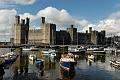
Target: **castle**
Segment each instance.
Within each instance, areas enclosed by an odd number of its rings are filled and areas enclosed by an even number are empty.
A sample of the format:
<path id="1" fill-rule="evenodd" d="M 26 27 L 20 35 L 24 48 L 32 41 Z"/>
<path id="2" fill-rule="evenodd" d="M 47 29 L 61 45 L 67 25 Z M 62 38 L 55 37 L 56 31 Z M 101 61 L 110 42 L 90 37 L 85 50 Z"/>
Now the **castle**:
<path id="1" fill-rule="evenodd" d="M 16 44 L 42 44 L 57 45 L 61 45 L 66 44 L 64 45 L 69 45 L 73 44 L 71 45 L 84 44 L 90 44 L 101 45 L 105 45 L 105 32 L 104 30 L 100 32 L 99 32 L 95 30 L 93 32 L 92 27 L 89 27 L 89 33 L 87 29 L 86 32 L 86 33 L 77 32 L 77 28 L 74 28 L 74 25 L 72 25 L 68 28 L 65 30 L 56 31 L 56 24 L 48 23 L 45 22 L 45 17 L 41 17 L 42 20 L 41 27 L 40 29 L 29 29 L 30 25 L 29 24 L 29 18 L 26 18 L 26 20 L 22 19 L 21 20 L 20 22 L 20 16 L 16 16 L 16 21 L 14 26 L 14 30 L 13 43 Z"/>

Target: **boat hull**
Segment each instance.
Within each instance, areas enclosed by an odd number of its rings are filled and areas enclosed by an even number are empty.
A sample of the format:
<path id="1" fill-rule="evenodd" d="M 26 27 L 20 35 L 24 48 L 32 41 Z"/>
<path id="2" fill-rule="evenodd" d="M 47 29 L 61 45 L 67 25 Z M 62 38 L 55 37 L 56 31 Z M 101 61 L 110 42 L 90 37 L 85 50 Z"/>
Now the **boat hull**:
<path id="1" fill-rule="evenodd" d="M 16 61 L 17 57 L 16 58 L 10 59 L 8 59 L 4 61 L 4 65 L 12 64 L 12 63 Z"/>
<path id="2" fill-rule="evenodd" d="M 120 67 L 120 62 L 112 61 L 110 61 L 110 64 L 114 67 Z"/>
<path id="3" fill-rule="evenodd" d="M 44 67 L 44 60 L 40 59 L 36 59 L 35 63 L 37 68 L 39 68 L 41 71 Z"/>
<path id="4" fill-rule="evenodd" d="M 60 69 L 62 80 L 73 80 L 73 79 L 75 75 L 75 69 L 71 70 L 73 69 L 69 70 L 69 71 L 62 68 Z"/>
<path id="5" fill-rule="evenodd" d="M 36 48 L 24 48 L 21 50 L 26 51 L 38 51 L 40 49 Z"/>
<path id="6" fill-rule="evenodd" d="M 60 67 L 65 70 L 75 69 L 74 68 L 75 62 L 60 62 Z"/>

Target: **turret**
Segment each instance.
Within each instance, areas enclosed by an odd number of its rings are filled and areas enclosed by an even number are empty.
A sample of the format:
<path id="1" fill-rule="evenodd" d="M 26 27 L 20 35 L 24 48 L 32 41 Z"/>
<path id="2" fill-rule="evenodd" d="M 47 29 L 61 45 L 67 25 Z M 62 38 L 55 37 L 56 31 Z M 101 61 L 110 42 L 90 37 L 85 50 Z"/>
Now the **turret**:
<path id="1" fill-rule="evenodd" d="M 88 33 L 88 30 L 86 30 L 86 33 Z"/>
<path id="2" fill-rule="evenodd" d="M 21 19 L 21 24 L 24 25 L 25 23 L 25 19 Z"/>
<path id="3" fill-rule="evenodd" d="M 29 26 L 29 22 L 30 20 L 27 16 L 26 21 L 26 25 Z"/>
<path id="4" fill-rule="evenodd" d="M 42 21 L 42 24 L 46 23 L 45 22 L 45 17 L 41 17 Z"/>
<path id="5" fill-rule="evenodd" d="M 16 25 L 20 24 L 20 16 L 15 16 L 16 20 Z"/>
<path id="6" fill-rule="evenodd" d="M 73 28 L 73 24 L 72 23 L 71 28 Z"/>
<path id="7" fill-rule="evenodd" d="M 89 33 L 92 33 L 92 27 L 89 27 Z"/>

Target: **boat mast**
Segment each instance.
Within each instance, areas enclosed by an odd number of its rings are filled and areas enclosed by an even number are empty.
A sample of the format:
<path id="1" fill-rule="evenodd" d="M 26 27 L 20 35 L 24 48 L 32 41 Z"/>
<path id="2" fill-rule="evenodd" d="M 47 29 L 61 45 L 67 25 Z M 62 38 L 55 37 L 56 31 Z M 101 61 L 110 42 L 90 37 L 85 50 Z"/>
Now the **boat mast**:
<path id="1" fill-rule="evenodd" d="M 78 46 L 78 31 L 77 33 L 77 48 Z"/>
<path id="2" fill-rule="evenodd" d="M 116 54 L 117 50 L 115 46 L 115 35 L 113 38 L 113 45 L 115 49 L 115 62 L 117 59 L 116 58 Z"/>
<path id="3" fill-rule="evenodd" d="M 64 53 L 64 35 L 63 37 L 63 55 Z"/>
<path id="4" fill-rule="evenodd" d="M 35 27 L 34 29 L 34 33 L 33 31 L 34 37 L 33 41 L 34 39 L 33 44 L 34 46 L 35 44 Z"/>

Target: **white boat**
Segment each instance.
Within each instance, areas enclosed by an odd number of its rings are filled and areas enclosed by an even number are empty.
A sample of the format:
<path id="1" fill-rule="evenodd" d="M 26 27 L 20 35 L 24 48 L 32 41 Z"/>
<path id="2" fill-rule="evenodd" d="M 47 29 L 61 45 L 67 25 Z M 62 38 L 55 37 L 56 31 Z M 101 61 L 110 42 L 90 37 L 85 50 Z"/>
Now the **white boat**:
<path id="1" fill-rule="evenodd" d="M 88 59 L 94 59 L 94 55 L 88 55 Z"/>
<path id="2" fill-rule="evenodd" d="M 38 48 L 33 46 L 29 48 L 32 50 L 30 51 L 38 51 L 40 49 Z"/>
<path id="3" fill-rule="evenodd" d="M 90 52 L 88 51 L 95 53 L 105 53 L 104 48 L 100 47 L 101 48 L 88 48 L 87 51 Z"/>
<path id="4" fill-rule="evenodd" d="M 31 49 L 29 48 L 22 48 L 23 51 L 31 51 Z"/>
<path id="5" fill-rule="evenodd" d="M 22 50 L 27 51 L 38 51 L 40 49 L 33 46 L 30 47 L 23 47 Z"/>
<path id="6" fill-rule="evenodd" d="M 98 50 L 98 48 L 87 48 L 87 51 L 91 51 Z"/>
<path id="7" fill-rule="evenodd" d="M 30 54 L 29 56 L 29 60 L 33 60 L 32 61 L 36 59 L 36 55 L 34 54 Z"/>
<path id="8" fill-rule="evenodd" d="M 53 59 L 56 55 L 56 53 L 52 53 L 54 52 L 50 53 L 50 55 Z"/>
<path id="9" fill-rule="evenodd" d="M 105 51 L 101 50 L 102 51 L 97 50 L 92 52 L 97 53 L 105 53 Z"/>
<path id="10" fill-rule="evenodd" d="M 0 57 L 12 56 L 16 55 L 15 52 L 8 52 L 10 53 L 2 54 Z"/>
<path id="11" fill-rule="evenodd" d="M 73 52 L 78 52 L 80 50 L 78 48 L 74 47 L 70 47 L 69 49 L 68 47 L 68 51 Z"/>
<path id="12" fill-rule="evenodd" d="M 117 60 L 116 56 L 117 48 L 115 51 L 115 59 L 114 60 L 110 60 L 110 64 L 114 67 L 116 68 L 120 68 L 120 61 Z"/>
<path id="13" fill-rule="evenodd" d="M 42 50 L 43 55 L 50 55 L 50 52 L 48 48 L 46 48 Z"/>
<path id="14" fill-rule="evenodd" d="M 53 49 L 44 48 L 42 51 L 43 55 L 55 55 L 55 54 L 57 51 Z"/>
<path id="15" fill-rule="evenodd" d="M 74 54 L 78 54 L 78 55 L 86 52 L 85 48 L 83 47 L 77 48 L 79 47 L 69 47 L 68 50 L 69 52 Z"/>
<path id="16" fill-rule="evenodd" d="M 116 52 L 120 53 L 120 49 L 117 49 Z"/>
<path id="17" fill-rule="evenodd" d="M 6 65 L 10 64 L 14 62 L 15 62 L 16 58 L 17 60 L 17 54 L 16 56 L 15 52 L 11 52 L 4 54 L 0 56 L 3 60 L 3 64 Z"/>
<path id="18" fill-rule="evenodd" d="M 51 53 L 55 53 L 58 52 L 54 49 L 49 49 L 49 52 Z"/>
<path id="19" fill-rule="evenodd" d="M 103 49 L 105 50 L 103 51 L 115 51 L 117 49 L 112 47 L 108 47 Z"/>
<path id="20" fill-rule="evenodd" d="M 110 64 L 114 66 L 115 67 L 120 67 L 120 61 L 114 60 L 115 61 L 110 61 Z"/>

